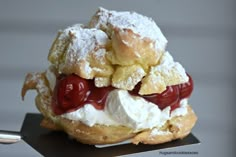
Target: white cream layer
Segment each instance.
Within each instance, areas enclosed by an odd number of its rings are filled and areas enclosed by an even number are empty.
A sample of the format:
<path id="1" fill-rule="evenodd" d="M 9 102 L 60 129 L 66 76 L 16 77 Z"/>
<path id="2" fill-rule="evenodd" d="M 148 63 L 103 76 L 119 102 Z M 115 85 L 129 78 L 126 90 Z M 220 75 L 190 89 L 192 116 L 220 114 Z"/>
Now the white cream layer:
<path id="1" fill-rule="evenodd" d="M 170 107 L 166 107 L 165 109 L 161 110 L 154 104 L 145 100 L 144 98 L 136 96 L 131 96 L 127 91 L 123 90 L 114 90 L 108 95 L 104 110 L 98 110 L 94 108 L 91 104 L 87 104 L 83 107 L 75 111 L 61 115 L 63 117 L 68 119 L 77 121 L 78 120 L 89 126 L 92 126 L 96 124 L 105 125 L 109 126 L 110 125 L 122 125 L 131 128 L 136 131 L 144 130 L 149 128 L 160 127 L 165 124 L 167 120 L 173 117 L 187 114 L 187 100 L 183 99 L 180 103 L 180 107 L 176 109 L 170 114 Z"/>

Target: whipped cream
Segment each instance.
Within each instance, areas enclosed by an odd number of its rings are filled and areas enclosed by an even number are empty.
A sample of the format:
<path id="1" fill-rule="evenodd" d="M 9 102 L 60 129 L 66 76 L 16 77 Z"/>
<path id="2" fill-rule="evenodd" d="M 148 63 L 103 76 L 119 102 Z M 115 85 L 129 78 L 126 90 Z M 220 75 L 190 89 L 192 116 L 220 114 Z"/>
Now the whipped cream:
<path id="1" fill-rule="evenodd" d="M 182 105 L 183 101 L 185 104 L 187 100 L 185 100 L 180 102 L 180 107 L 176 113 L 170 115 L 170 107 L 166 107 L 165 109 L 161 110 L 154 104 L 145 100 L 144 98 L 130 95 L 126 90 L 120 90 L 116 89 L 109 93 L 105 106 L 105 110 L 98 110 L 94 108 L 91 104 L 86 104 L 81 108 L 75 111 L 63 114 L 62 117 L 72 120 L 78 120 L 89 126 L 93 126 L 96 124 L 105 125 L 109 126 L 110 124 L 115 126 L 120 125 L 125 126 L 131 128 L 136 132 L 146 129 L 150 129 L 156 127 L 160 127 L 164 125 L 166 121 L 173 117 L 187 114 L 187 110 L 186 105 Z"/>
<path id="2" fill-rule="evenodd" d="M 188 103 L 188 99 L 186 98 L 184 99 L 182 99 L 180 103 L 180 107 L 175 109 L 175 110 L 172 111 L 170 117 L 173 118 L 173 117 L 186 115 L 187 113 L 188 112 L 186 106 L 187 108 Z"/>
<path id="3" fill-rule="evenodd" d="M 149 102 L 142 98 L 137 96 L 132 96 L 125 90 L 114 90 L 108 95 L 105 110 L 110 114 L 112 114 L 112 118 L 117 121 L 126 126 L 138 131 L 138 130 L 142 130 L 148 128 L 152 128 L 156 126 L 160 127 L 167 119 L 165 118 L 169 117 L 170 106 L 162 111 L 158 108 L 158 106 L 150 102 Z"/>
<path id="4" fill-rule="evenodd" d="M 68 119 L 73 120 L 78 120 L 91 127 L 95 125 L 96 124 L 100 124 L 109 126 L 110 125 L 121 125 L 118 122 L 114 121 L 110 114 L 105 113 L 103 110 L 97 110 L 94 106 L 90 104 L 86 104 L 81 108 L 73 112 L 66 113 L 62 115 L 61 116 Z"/>

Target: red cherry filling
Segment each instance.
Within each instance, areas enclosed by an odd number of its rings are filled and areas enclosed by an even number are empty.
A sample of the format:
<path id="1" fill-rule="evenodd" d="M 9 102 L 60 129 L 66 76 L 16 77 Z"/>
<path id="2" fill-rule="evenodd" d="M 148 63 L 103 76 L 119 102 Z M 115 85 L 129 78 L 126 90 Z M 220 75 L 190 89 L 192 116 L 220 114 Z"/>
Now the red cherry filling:
<path id="1" fill-rule="evenodd" d="M 172 103 L 172 105 L 170 106 L 171 108 L 170 112 L 171 111 L 172 111 L 179 107 L 180 107 L 180 100 L 176 101 L 178 102 Z"/>
<path id="2" fill-rule="evenodd" d="M 61 114 L 68 112 L 73 111 L 83 106 L 84 104 L 89 103 L 93 105 L 96 109 L 103 109 L 108 93 L 113 89 L 115 88 L 111 87 L 107 87 L 99 88 L 95 87 L 94 82 L 93 80 L 86 80 L 76 75 L 72 74 L 67 76 L 63 75 L 59 76 L 57 80 L 56 86 L 54 90 L 52 106 L 54 113 L 58 115 Z"/>
<path id="3" fill-rule="evenodd" d="M 88 85 L 87 81 L 75 75 L 71 75 L 65 76 L 66 75 L 62 75 L 58 78 L 57 83 L 54 92 L 53 99 L 53 103 L 52 103 L 55 114 L 62 114 L 62 113 L 70 111 L 71 109 L 78 108 L 82 105 L 81 103 L 85 100 L 86 100 L 88 96 L 87 97 L 88 89 Z"/>
<path id="4" fill-rule="evenodd" d="M 188 74 L 187 74 L 189 78 L 189 81 L 186 83 L 181 84 L 179 85 L 180 93 L 180 97 L 181 99 L 190 97 L 191 94 L 193 90 L 193 81 L 190 75 Z"/>
<path id="5" fill-rule="evenodd" d="M 57 82 L 53 94 L 52 103 L 52 107 L 55 114 L 58 115 L 76 110 L 86 104 L 91 104 L 97 109 L 103 109 L 104 107 L 107 96 L 111 90 L 115 89 L 112 86 L 99 88 L 94 86 L 94 80 L 86 80 L 74 74 L 70 75 L 61 75 L 57 78 Z M 160 109 L 164 109 L 165 107 L 170 106 L 171 107 L 171 111 L 179 107 L 179 103 L 181 99 L 189 97 L 191 95 L 193 88 L 193 81 L 190 75 L 188 75 L 189 79 L 187 83 L 172 86 L 168 86 L 166 90 L 160 94 L 140 95 L 138 93 L 141 83 L 137 84 L 134 90 L 130 91 L 130 94 L 140 96 L 149 101 L 157 105 Z"/>
<path id="6" fill-rule="evenodd" d="M 175 104 L 179 101 L 179 90 L 178 86 L 168 86 L 166 90 L 160 94 L 157 94 L 145 95 L 142 97 L 149 101 L 154 103 L 157 104 L 160 109 L 164 109 L 165 107 L 174 105 Z"/>
<path id="7" fill-rule="evenodd" d="M 139 89 L 141 84 L 140 83 L 135 86 L 134 90 L 133 90 L 129 92 L 133 95 L 140 96 L 153 103 L 157 105 L 161 109 L 163 109 L 169 106 L 171 107 L 171 111 L 179 107 L 180 105 L 180 100 L 186 98 L 190 97 L 191 94 L 193 90 L 193 81 L 190 75 L 188 73 L 189 80 L 187 83 L 179 84 L 180 85 L 167 86 L 166 90 L 163 92 L 159 94 L 141 95 L 138 94 Z"/>
<path id="8" fill-rule="evenodd" d="M 90 87 L 90 91 L 88 95 L 88 97 L 86 101 L 84 101 L 84 104 L 88 103 L 93 105 L 96 109 L 104 109 L 105 102 L 108 95 L 110 91 L 114 89 L 114 88 L 110 86 L 108 87 L 103 87 L 99 88 L 94 85 L 94 81 L 92 80 L 90 80 L 89 83 Z"/>

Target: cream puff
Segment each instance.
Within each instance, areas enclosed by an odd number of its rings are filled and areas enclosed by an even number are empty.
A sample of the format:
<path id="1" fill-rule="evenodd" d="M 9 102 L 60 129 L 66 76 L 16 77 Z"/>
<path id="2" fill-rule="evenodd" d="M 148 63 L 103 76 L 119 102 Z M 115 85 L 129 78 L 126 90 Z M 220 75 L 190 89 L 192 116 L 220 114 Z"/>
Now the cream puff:
<path id="1" fill-rule="evenodd" d="M 188 100 L 193 90 L 193 81 L 191 77 L 180 63 L 175 61 L 170 52 L 166 51 L 167 40 L 155 22 L 150 18 L 134 12 L 124 12 L 110 11 L 100 7 L 87 25 L 79 24 L 71 26 L 59 31 L 57 36 L 51 47 L 48 57 L 50 64 L 48 69 L 43 72 L 31 73 L 27 74 L 22 90 L 22 99 L 30 88 L 37 90 L 37 95 L 35 99 L 36 105 L 44 117 L 41 125 L 52 130 L 62 130 L 75 139 L 82 143 L 94 145 L 95 144 L 108 144 L 115 143 L 127 140 L 135 144 L 141 143 L 148 144 L 159 144 L 174 140 L 183 138 L 189 134 L 197 121 L 197 117 L 188 102 Z"/>

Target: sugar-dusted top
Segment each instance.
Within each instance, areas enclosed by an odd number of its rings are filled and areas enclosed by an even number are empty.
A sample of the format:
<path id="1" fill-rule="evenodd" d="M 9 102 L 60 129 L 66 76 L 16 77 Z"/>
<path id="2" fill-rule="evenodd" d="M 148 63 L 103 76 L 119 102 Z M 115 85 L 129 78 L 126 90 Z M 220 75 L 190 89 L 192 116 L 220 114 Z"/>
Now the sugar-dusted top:
<path id="1" fill-rule="evenodd" d="M 89 79 L 93 78 L 97 74 L 96 70 L 103 70 L 98 68 L 104 65 L 106 60 L 105 55 L 105 48 L 109 40 L 107 34 L 102 31 L 98 29 L 94 28 L 87 28 L 80 24 L 77 24 L 67 28 L 64 30 L 59 32 L 57 38 L 53 44 L 49 54 L 49 61 L 53 64 L 58 68 L 59 72 L 66 73 L 75 73 L 84 78 Z M 96 62 L 100 62 L 98 66 L 95 66 Z"/>
<path id="2" fill-rule="evenodd" d="M 160 50 L 164 50 L 168 41 L 162 33 L 160 29 L 157 25 L 153 19 L 134 12 L 123 11 L 119 12 L 111 10 L 111 11 L 100 7 L 96 14 L 95 15 L 92 19 L 90 23 L 91 27 L 101 28 L 107 30 L 109 33 L 109 29 L 116 28 L 123 29 L 129 29 L 133 31 L 133 33 L 137 34 L 138 35 L 142 38 L 148 38 L 154 41 L 155 43 L 155 47 Z M 112 26 L 112 28 L 107 27 Z"/>
<path id="3" fill-rule="evenodd" d="M 95 79 L 95 85 L 99 87 L 108 86 L 110 85 L 117 88 L 125 90 L 132 90 L 141 80 L 141 88 L 139 94 L 143 95 L 163 92 L 166 88 L 166 86 L 174 85 L 188 81 L 184 68 L 178 63 L 173 61 L 172 56 L 167 52 L 165 52 L 167 41 L 160 29 L 154 21 L 153 19 L 134 12 L 122 11 L 121 12 L 99 8 L 86 27 L 81 24 L 77 24 L 60 31 L 51 48 L 48 59 L 55 66 L 59 73 L 68 74 L 72 74 L 73 73 L 85 79 Z"/>

